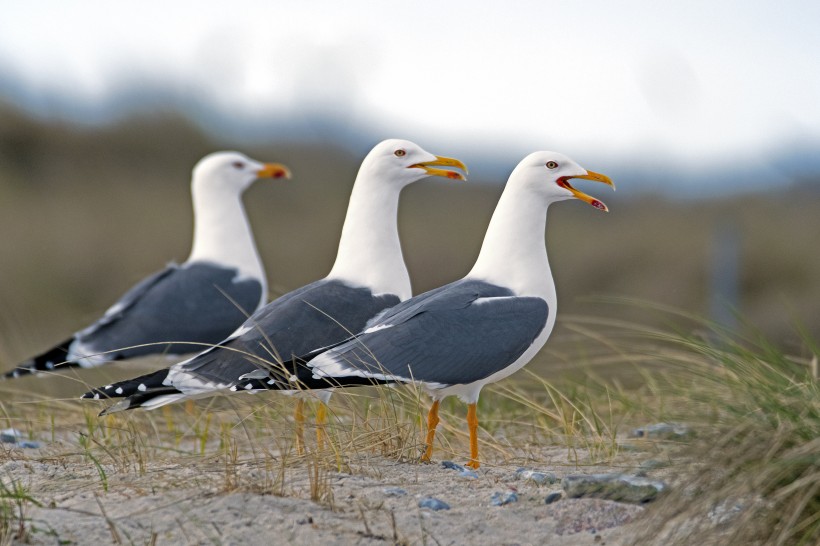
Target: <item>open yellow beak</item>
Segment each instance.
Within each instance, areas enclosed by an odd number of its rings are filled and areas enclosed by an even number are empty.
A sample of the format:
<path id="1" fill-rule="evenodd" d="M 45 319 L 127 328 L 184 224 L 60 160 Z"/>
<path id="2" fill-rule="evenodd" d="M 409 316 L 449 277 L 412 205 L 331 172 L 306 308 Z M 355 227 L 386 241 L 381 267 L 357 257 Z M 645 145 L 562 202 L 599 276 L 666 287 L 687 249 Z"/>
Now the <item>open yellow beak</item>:
<path id="1" fill-rule="evenodd" d="M 256 172 L 257 178 L 269 178 L 278 179 L 280 178 L 291 179 L 291 172 L 286 166 L 276 163 L 267 163 L 269 164 L 264 164 L 262 168 Z"/>
<path id="2" fill-rule="evenodd" d="M 439 176 L 451 179 L 465 181 L 466 177 L 464 174 L 451 170 L 435 168 L 437 166 L 453 167 L 463 170 L 466 175 L 468 172 L 467 166 L 457 159 L 439 156 L 436 156 L 436 160 L 412 165 L 408 168 L 420 168 L 426 171 L 429 176 Z"/>
<path id="3" fill-rule="evenodd" d="M 614 191 L 615 187 L 611 179 L 605 175 L 597 173 L 588 170 L 586 175 L 581 175 L 569 177 L 562 177 L 557 180 L 558 185 L 572 192 L 575 197 L 604 212 L 608 212 L 608 207 L 601 201 L 578 190 L 571 185 L 568 180 L 572 178 L 585 179 L 600 182 L 611 186 Z"/>

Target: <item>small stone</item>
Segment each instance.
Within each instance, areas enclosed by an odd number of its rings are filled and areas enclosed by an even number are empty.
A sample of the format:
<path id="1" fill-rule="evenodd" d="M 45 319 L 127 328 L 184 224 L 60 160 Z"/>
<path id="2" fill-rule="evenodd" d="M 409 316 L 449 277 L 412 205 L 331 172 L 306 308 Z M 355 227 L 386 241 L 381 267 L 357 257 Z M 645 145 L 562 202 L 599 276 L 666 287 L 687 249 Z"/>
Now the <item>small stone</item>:
<path id="1" fill-rule="evenodd" d="M 22 441 L 17 444 L 17 446 L 26 449 L 37 449 L 41 448 L 41 444 L 39 442 L 33 441 Z"/>
<path id="2" fill-rule="evenodd" d="M 591 497 L 631 503 L 644 503 L 652 501 L 663 491 L 668 487 L 664 482 L 622 474 L 595 474 L 591 475 L 580 475 L 566 476 L 562 481 L 562 487 L 569 498 Z"/>
<path id="3" fill-rule="evenodd" d="M 0 442 L 5 443 L 17 443 L 19 439 L 23 436 L 19 430 L 11 428 L 0 430 Z"/>
<path id="4" fill-rule="evenodd" d="M 503 506 L 509 504 L 514 503 L 518 501 L 518 495 L 514 492 L 505 493 L 495 492 L 492 496 L 489 503 L 493 506 Z"/>
<path id="5" fill-rule="evenodd" d="M 558 501 L 562 498 L 563 494 L 561 491 L 557 491 L 551 493 L 546 496 L 545 500 L 545 504 L 550 504 L 554 503 Z"/>
<path id="6" fill-rule="evenodd" d="M 444 461 L 440 464 L 446 469 L 456 470 L 462 473 L 465 469 L 465 467 L 451 461 Z"/>
<path id="7" fill-rule="evenodd" d="M 445 510 L 449 510 L 450 506 L 446 503 L 438 499 L 430 497 L 428 497 L 419 501 L 418 504 L 419 508 L 426 508 L 430 509 L 434 511 Z"/>
<path id="8" fill-rule="evenodd" d="M 394 497 L 405 496 L 407 493 L 407 491 L 401 488 L 396 487 L 387 488 L 383 489 L 383 493 L 387 496 Z"/>
<path id="9" fill-rule="evenodd" d="M 675 423 L 657 423 L 633 429 L 629 436 L 633 438 L 673 439 L 679 439 L 689 435 L 690 431 L 686 425 Z"/>
<path id="10" fill-rule="evenodd" d="M 459 477 L 463 477 L 468 478 L 477 479 L 479 476 L 474 470 L 470 469 L 464 469 L 459 473 Z"/>
<path id="11" fill-rule="evenodd" d="M 554 473 L 550 472 L 542 472 L 524 468 L 520 468 L 515 471 L 516 478 L 531 481 L 539 485 L 543 485 L 557 483 L 558 479 Z"/>
<path id="12" fill-rule="evenodd" d="M 653 459 L 649 459 L 642 462 L 639 466 L 636 475 L 642 477 L 646 477 L 650 471 L 657 469 L 665 468 L 671 465 L 669 462 Z"/>

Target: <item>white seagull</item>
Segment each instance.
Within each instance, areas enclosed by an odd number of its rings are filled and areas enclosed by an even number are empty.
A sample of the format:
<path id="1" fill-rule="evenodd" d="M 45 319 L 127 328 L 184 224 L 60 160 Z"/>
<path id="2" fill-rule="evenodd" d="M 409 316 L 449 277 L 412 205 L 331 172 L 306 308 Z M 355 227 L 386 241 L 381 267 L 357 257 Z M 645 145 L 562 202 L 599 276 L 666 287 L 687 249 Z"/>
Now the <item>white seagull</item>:
<path id="1" fill-rule="evenodd" d="M 241 380 L 283 373 L 282 363 L 320 348 L 339 343 L 365 328 L 370 320 L 381 312 L 411 297 L 410 279 L 403 258 L 397 226 L 397 215 L 400 191 L 407 185 L 428 176 L 439 176 L 459 180 L 466 179 L 461 173 L 436 167 L 454 167 L 466 171 L 464 164 L 458 160 L 430 154 L 412 142 L 392 139 L 382 142 L 373 148 L 362 163 L 353 188 L 335 262 L 327 277 L 282 296 L 263 307 L 222 343 L 192 358 L 157 372 L 90 391 L 83 398 L 125 397 L 102 414 L 138 408 L 150 409 L 188 398 L 206 396 L 229 389 Z M 323 389 L 317 396 L 325 403 L 331 392 Z M 324 420 L 324 406 L 320 405 L 317 421 Z M 290 384 L 286 391 L 298 391 L 299 384 Z"/>
<path id="2" fill-rule="evenodd" d="M 511 375 L 530 361 L 546 342 L 555 324 L 557 305 L 556 292 L 546 252 L 545 231 L 548 207 L 555 202 L 576 197 L 602 211 L 609 210 L 602 202 L 574 188 L 568 180 L 578 178 L 614 185 L 608 177 L 583 168 L 566 156 L 553 152 L 536 152 L 523 159 L 511 174 L 489 225 L 477 262 L 465 278 L 410 299 L 382 314 L 358 335 L 334 347 L 314 352 L 285 365 L 286 373 L 271 373 L 239 383 L 234 389 L 286 389 L 296 380 L 307 390 L 377 383 L 416 383 L 422 385 L 434 400 L 428 415 L 428 430 L 423 460 L 430 461 L 440 400 L 454 394 L 467 403 L 471 453 L 468 466 L 479 468 L 476 404 L 482 387 Z"/>
<path id="3" fill-rule="evenodd" d="M 189 258 L 181 265 L 171 263 L 164 269 L 144 279 L 128 291 L 95 322 L 49 350 L 22 363 L 4 375 L 5 379 L 72 366 L 92 367 L 111 361 L 158 353 L 182 354 L 200 351 L 202 345 L 218 343 L 264 303 L 267 291 L 265 274 L 241 200 L 242 193 L 258 178 L 290 178 L 290 171 L 281 164 L 262 164 L 238 152 L 216 152 L 201 159 L 193 169 L 191 187 L 195 220 L 193 246 Z"/>

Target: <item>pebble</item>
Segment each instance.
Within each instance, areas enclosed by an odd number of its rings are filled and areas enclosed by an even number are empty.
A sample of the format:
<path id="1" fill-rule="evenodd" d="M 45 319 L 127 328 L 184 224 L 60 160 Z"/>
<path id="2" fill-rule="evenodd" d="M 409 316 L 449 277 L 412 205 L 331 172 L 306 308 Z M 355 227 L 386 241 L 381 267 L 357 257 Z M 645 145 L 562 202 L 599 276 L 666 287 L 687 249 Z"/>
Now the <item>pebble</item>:
<path id="1" fill-rule="evenodd" d="M 480 477 L 474 470 L 470 469 L 458 464 L 451 461 L 443 461 L 441 464 L 444 468 L 458 471 L 460 477 L 476 479 Z"/>
<path id="2" fill-rule="evenodd" d="M 670 463 L 668 462 L 655 459 L 648 459 L 640 464 L 638 468 L 637 476 L 645 477 L 650 471 L 663 468 L 670 466 Z"/>
<path id="3" fill-rule="evenodd" d="M 5 443 L 14 444 L 18 447 L 26 449 L 39 449 L 41 446 L 41 442 L 22 440 L 23 435 L 19 430 L 12 428 L 5 429 L 0 430 L 0 442 Z"/>
<path id="4" fill-rule="evenodd" d="M 690 432 L 689 428 L 685 425 L 677 423 L 662 423 L 664 422 L 643 426 L 632 430 L 629 436 L 633 438 L 675 439 L 678 439 L 687 436 Z"/>
<path id="5" fill-rule="evenodd" d="M 641 504 L 652 501 L 663 491 L 667 489 L 667 485 L 663 482 L 642 477 L 614 473 L 610 474 L 576 475 L 566 476 L 562 481 L 562 486 L 568 498 L 598 498 L 622 502 Z"/>
<path id="6" fill-rule="evenodd" d="M 419 508 L 426 508 L 430 509 L 434 511 L 445 510 L 449 510 L 450 506 L 446 503 L 438 499 L 430 497 L 426 497 L 428 498 L 421 499 L 418 503 Z"/>
<path id="7" fill-rule="evenodd" d="M 387 488 L 383 489 L 383 493 L 387 496 L 394 497 L 403 496 L 407 494 L 407 491 L 401 488 L 396 487 Z"/>
<path id="8" fill-rule="evenodd" d="M 0 442 L 5 443 L 17 443 L 18 439 L 22 437 L 22 434 L 19 430 L 12 428 L 0 430 Z"/>
<path id="9" fill-rule="evenodd" d="M 547 495 L 545 499 L 545 504 L 550 504 L 554 503 L 558 501 L 562 498 L 563 494 L 561 491 L 556 491 Z"/>
<path id="10" fill-rule="evenodd" d="M 513 503 L 518 502 L 518 495 L 514 492 L 505 493 L 495 492 L 492 496 L 489 503 L 493 506 L 502 506 Z"/>
<path id="11" fill-rule="evenodd" d="M 558 482 L 557 476 L 551 472 L 542 472 L 524 468 L 520 468 L 515 471 L 516 478 L 531 481 L 539 485 L 553 484 Z"/>

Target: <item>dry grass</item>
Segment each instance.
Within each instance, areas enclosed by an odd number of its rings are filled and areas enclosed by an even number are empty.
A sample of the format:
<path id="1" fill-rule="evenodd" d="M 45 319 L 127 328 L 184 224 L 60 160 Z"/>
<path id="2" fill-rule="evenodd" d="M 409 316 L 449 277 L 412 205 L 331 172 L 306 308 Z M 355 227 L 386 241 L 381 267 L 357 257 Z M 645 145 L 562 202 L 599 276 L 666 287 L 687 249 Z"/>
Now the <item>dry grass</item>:
<path id="1" fill-rule="evenodd" d="M 788 355 L 757 332 L 743 337 L 689 314 L 656 306 L 652 310 L 666 317 L 666 322 L 679 325 L 675 328 L 656 328 L 622 322 L 593 319 L 577 319 L 576 327 L 581 330 L 594 325 L 609 347 L 635 361 L 643 362 L 644 386 L 637 392 L 608 391 L 633 415 L 651 416 L 658 421 L 687 423 L 696 435 L 674 451 L 676 457 L 694 465 L 677 487 L 653 510 L 645 532 L 636 537 L 636 543 L 653 540 L 669 544 L 715 543 L 792 544 L 814 544 L 820 541 L 820 387 L 815 370 L 819 349 L 812 339 L 799 330 L 804 340 L 802 355 Z M 737 511 L 737 516 L 723 521 L 721 513 Z"/>
<path id="2" fill-rule="evenodd" d="M 583 375 L 549 381 L 526 370 L 515 378 L 484 390 L 479 405 L 481 458 L 484 468 L 551 465 L 569 469 L 598 465 L 635 470 L 636 461 L 651 455 L 672 461 L 673 492 L 655 504 L 634 538 L 637 543 L 656 541 L 672 544 L 738 542 L 769 544 L 813 544 L 820 538 L 820 389 L 812 371 L 819 349 L 806 335 L 802 356 L 788 356 L 760 335 L 739 337 L 688 314 L 658 308 L 645 310 L 660 327 L 589 317 L 565 317 L 565 332 L 546 354 L 555 363 L 573 362 Z M 338 504 L 330 478 L 341 473 L 380 478 L 385 460 L 415 466 L 422 452 L 427 398 L 415 388 L 354 388 L 333 398 L 321 446 L 312 427 L 305 431 L 306 449 L 296 449 L 292 399 L 273 393 L 251 396 L 240 394 L 169 406 L 154 412 L 128 412 L 97 418 L 101 405 L 14 392 L 16 383 L 6 383 L 0 394 L 1 427 L 15 427 L 29 437 L 49 444 L 41 451 L 6 450 L 0 457 L 6 471 L 0 492 L 0 537 L 22 539 L 30 532 L 48 532 L 30 527 L 26 511 L 52 490 L 32 490 L 7 463 L 62 465 L 82 472 L 79 478 L 54 486 L 97 494 L 124 490 L 136 495 L 190 488 L 217 495 L 236 491 L 308 499 L 332 509 Z M 449 398 L 442 406 L 434 458 L 464 461 L 469 450 L 463 403 Z M 695 434 L 670 442 L 628 440 L 625 433 L 634 426 L 661 421 L 686 423 Z M 540 460 L 543 445 L 564 447 L 562 460 Z"/>

